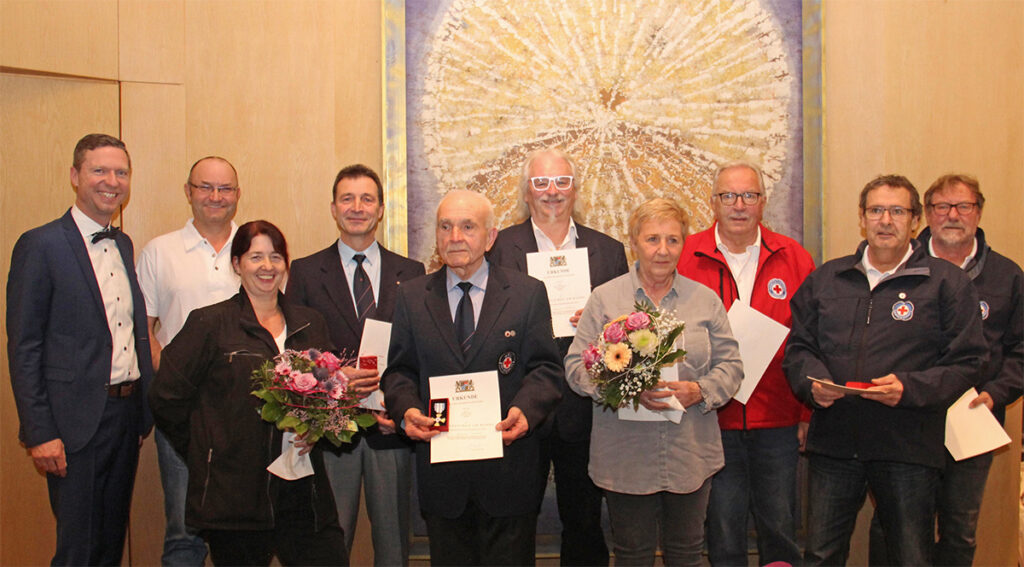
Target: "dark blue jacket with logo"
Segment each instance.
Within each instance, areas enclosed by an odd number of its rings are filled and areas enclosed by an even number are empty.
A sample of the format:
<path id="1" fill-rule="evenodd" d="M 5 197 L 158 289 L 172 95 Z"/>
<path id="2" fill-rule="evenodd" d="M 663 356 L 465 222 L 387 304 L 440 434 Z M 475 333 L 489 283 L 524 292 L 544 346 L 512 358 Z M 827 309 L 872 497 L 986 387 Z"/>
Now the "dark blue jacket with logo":
<path id="1" fill-rule="evenodd" d="M 1020 397 L 1024 386 L 1024 272 L 1012 260 L 991 250 L 987 244 L 983 230 L 979 228 L 976 233 L 978 251 L 965 270 L 975 286 L 980 302 L 985 337 L 989 345 L 990 358 L 982 373 L 980 391 L 988 392 L 994 403 L 993 412 L 1002 423 L 1005 416 L 1005 407 Z M 918 237 L 926 251 L 931 237 L 930 230 L 926 227 Z"/>
<path id="2" fill-rule="evenodd" d="M 894 461 L 943 468 L 945 460 L 944 425 L 946 408 L 979 380 L 979 370 L 989 357 L 976 292 L 965 272 L 947 261 L 931 258 L 920 244 L 913 240 L 914 251 L 904 266 L 871 289 L 860 261 L 867 245 L 864 241 L 855 254 L 827 262 L 808 277 L 791 300 L 793 325 L 784 360 L 786 375 L 797 397 L 816 408 L 812 415 L 806 450 L 836 458 Z M 851 381 L 866 382 L 894 373 L 905 387 L 896 408 L 849 394 L 825 409 L 812 402 L 810 376 L 832 380 L 839 385 Z"/>

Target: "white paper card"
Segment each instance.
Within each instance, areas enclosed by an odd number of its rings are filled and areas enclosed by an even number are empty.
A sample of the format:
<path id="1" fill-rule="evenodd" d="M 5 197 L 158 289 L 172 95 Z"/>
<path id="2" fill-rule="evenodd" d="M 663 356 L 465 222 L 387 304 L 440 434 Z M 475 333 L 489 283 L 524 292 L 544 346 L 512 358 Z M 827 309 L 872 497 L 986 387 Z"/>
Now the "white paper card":
<path id="1" fill-rule="evenodd" d="M 430 440 L 430 463 L 503 458 L 503 445 L 500 432 L 495 427 L 502 420 L 497 370 L 475 373 L 429 377 L 430 399 L 445 399 L 449 400 L 448 417 L 448 431 L 440 433 Z"/>
<path id="2" fill-rule="evenodd" d="M 282 454 L 266 468 L 272 474 L 286 480 L 296 480 L 314 474 L 309 454 L 300 455 L 300 449 L 293 444 L 297 434 L 293 432 L 284 432 L 282 442 Z"/>
<path id="3" fill-rule="evenodd" d="M 530 253 L 526 255 L 528 275 L 545 283 L 549 300 L 554 337 L 574 336 L 576 331 L 570 322 L 570 318 L 585 305 L 591 291 L 590 282 L 588 250 L 584 247 L 573 249 Z"/>
<path id="4" fill-rule="evenodd" d="M 680 423 L 683 414 L 687 412 L 679 400 L 674 395 L 660 399 L 674 409 L 658 411 L 652 411 L 641 405 L 635 410 L 631 407 L 620 408 L 617 412 L 619 420 L 632 421 L 670 421 L 674 423 Z M 661 381 L 679 381 L 679 364 L 673 364 L 661 368 Z"/>
<path id="5" fill-rule="evenodd" d="M 378 374 L 382 376 L 387 366 L 387 360 L 390 342 L 391 330 L 391 323 L 368 318 L 365 321 L 363 333 L 359 349 L 358 356 L 377 356 Z M 383 392 L 378 389 L 360 401 L 360 407 L 373 410 L 384 410 L 383 401 Z"/>
<path id="6" fill-rule="evenodd" d="M 974 388 L 969 388 L 947 411 L 945 434 L 945 445 L 955 460 L 959 461 L 992 451 L 1009 443 L 1010 439 L 990 410 L 983 403 L 971 409 L 968 404 L 979 395 Z"/>
<path id="7" fill-rule="evenodd" d="M 756 388 L 769 364 L 789 333 L 789 328 L 740 301 L 734 301 L 728 313 L 729 322 L 734 336 L 738 342 L 741 359 L 743 364 L 744 376 L 739 389 L 733 398 L 745 405 Z"/>

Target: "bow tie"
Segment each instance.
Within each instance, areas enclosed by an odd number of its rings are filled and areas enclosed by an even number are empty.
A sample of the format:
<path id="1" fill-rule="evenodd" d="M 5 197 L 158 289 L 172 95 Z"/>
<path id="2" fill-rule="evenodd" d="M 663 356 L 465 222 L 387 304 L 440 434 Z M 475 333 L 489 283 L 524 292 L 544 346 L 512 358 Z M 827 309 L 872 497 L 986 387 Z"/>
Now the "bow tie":
<path id="1" fill-rule="evenodd" d="M 102 240 L 108 238 L 113 240 L 120 231 L 121 230 L 117 227 L 110 226 L 112 227 L 106 227 L 103 229 L 92 234 L 92 243 L 97 243 Z"/>

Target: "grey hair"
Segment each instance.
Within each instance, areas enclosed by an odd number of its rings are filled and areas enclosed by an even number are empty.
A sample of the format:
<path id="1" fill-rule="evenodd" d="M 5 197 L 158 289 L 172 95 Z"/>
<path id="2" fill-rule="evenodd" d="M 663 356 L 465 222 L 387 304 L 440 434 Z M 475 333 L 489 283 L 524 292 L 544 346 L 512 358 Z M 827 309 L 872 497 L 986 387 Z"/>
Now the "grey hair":
<path id="1" fill-rule="evenodd" d="M 517 207 L 517 214 L 519 219 L 526 219 L 529 215 L 529 210 L 526 202 L 526 198 L 530 190 L 530 169 L 535 159 L 543 155 L 553 155 L 562 159 L 569 165 L 574 182 L 574 188 L 579 188 L 582 184 L 579 169 L 574 158 L 558 146 L 551 146 L 544 148 L 535 150 L 528 154 L 522 169 L 520 179 L 518 185 L 520 197 Z M 574 209 L 573 215 L 574 217 L 576 212 Z"/>
<path id="2" fill-rule="evenodd" d="M 720 176 L 727 170 L 738 168 L 747 168 L 755 173 L 759 184 L 759 189 L 766 199 L 766 187 L 763 172 L 759 166 L 750 162 L 744 161 L 732 161 L 724 164 L 717 168 L 714 175 L 713 190 L 718 188 Z"/>

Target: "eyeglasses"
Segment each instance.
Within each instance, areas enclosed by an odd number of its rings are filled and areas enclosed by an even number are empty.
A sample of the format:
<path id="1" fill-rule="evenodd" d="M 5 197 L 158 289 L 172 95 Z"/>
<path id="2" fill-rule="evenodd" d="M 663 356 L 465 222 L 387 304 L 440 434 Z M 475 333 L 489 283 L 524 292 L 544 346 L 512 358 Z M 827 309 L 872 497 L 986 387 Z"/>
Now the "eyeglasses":
<path id="1" fill-rule="evenodd" d="M 877 206 L 865 208 L 864 211 L 864 216 L 870 220 L 880 220 L 887 211 L 893 220 L 902 220 L 910 215 L 910 210 L 900 206 L 885 207 Z"/>
<path id="2" fill-rule="evenodd" d="M 190 182 L 186 182 L 189 186 L 197 190 L 200 194 L 207 195 L 211 194 L 215 191 L 227 196 L 234 195 L 238 188 L 233 186 L 212 186 L 207 184 L 197 185 Z"/>
<path id="3" fill-rule="evenodd" d="M 960 215 L 966 215 L 972 213 L 978 205 L 976 202 L 962 202 L 958 203 L 939 203 L 928 205 L 933 211 L 940 215 L 946 216 L 952 208 L 955 208 Z"/>
<path id="4" fill-rule="evenodd" d="M 532 188 L 537 191 L 546 191 L 552 182 L 559 191 L 566 191 L 572 188 L 574 177 L 572 176 L 556 176 L 552 177 L 542 176 L 530 177 L 530 183 Z"/>
<path id="5" fill-rule="evenodd" d="M 757 203 L 763 193 L 757 192 L 742 192 L 744 193 L 729 192 L 723 193 L 713 194 L 713 197 L 719 198 L 722 203 L 727 206 L 734 205 L 738 197 L 742 197 L 743 203 L 747 205 L 753 205 Z"/>

